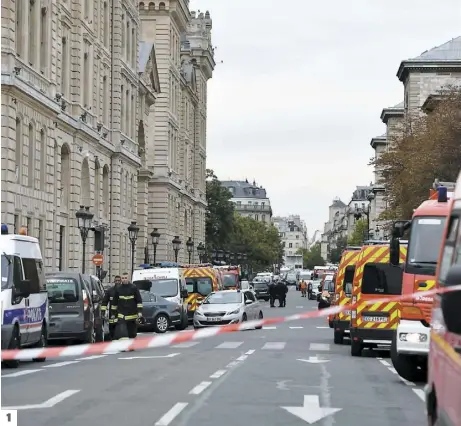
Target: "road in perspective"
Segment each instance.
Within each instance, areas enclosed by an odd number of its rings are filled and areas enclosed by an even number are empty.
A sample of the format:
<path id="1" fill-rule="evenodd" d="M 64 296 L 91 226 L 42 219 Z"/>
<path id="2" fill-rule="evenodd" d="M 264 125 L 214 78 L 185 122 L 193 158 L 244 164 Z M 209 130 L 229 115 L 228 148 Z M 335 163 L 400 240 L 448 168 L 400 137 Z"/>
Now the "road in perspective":
<path id="1" fill-rule="evenodd" d="M 18 409 L 18 424 L 22 426 L 75 426 L 100 422 L 114 426 L 133 424 L 164 426 L 233 426 L 239 424 L 267 425 L 288 424 L 293 426 L 310 424 L 325 425 L 356 425 L 391 426 L 398 425 L 417 426 L 425 424 L 423 384 L 406 382 L 398 376 L 390 363 L 388 350 L 365 351 L 362 358 L 352 358 L 347 340 L 344 345 L 333 345 L 333 332 L 328 326 L 326 318 L 285 323 L 249 331 L 233 333 L 199 341 L 192 341 L 160 349 L 51 360 L 42 364 L 23 362 L 17 370 L 2 369 L 2 409 Z M 301 293 L 290 287 L 285 308 L 270 308 L 267 302 L 262 302 L 265 318 L 290 315 L 317 309 L 317 302 L 301 297 Z"/>

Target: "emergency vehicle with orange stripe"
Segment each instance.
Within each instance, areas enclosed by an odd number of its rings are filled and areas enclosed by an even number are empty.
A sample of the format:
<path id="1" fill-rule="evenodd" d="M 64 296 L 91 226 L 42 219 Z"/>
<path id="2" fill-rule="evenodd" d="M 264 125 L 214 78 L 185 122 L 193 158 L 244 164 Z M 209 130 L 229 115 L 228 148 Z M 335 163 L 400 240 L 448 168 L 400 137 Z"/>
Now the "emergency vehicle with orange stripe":
<path id="1" fill-rule="evenodd" d="M 351 356 L 361 356 L 364 347 L 374 348 L 381 344 L 391 344 L 392 338 L 399 322 L 400 310 L 399 302 L 378 302 L 370 304 L 375 298 L 376 300 L 389 296 L 396 296 L 401 294 L 403 269 L 399 266 L 392 265 L 389 260 L 390 254 L 389 241 L 367 241 L 362 248 L 357 262 L 353 281 L 352 304 L 358 304 L 351 311 L 350 335 L 351 341 Z M 400 240 L 400 264 L 405 261 L 407 246 Z"/>
<path id="2" fill-rule="evenodd" d="M 223 289 L 221 276 L 216 269 L 214 269 L 212 264 L 192 264 L 182 266 L 188 292 L 188 296 L 186 300 L 188 313 L 188 318 L 189 322 L 193 322 L 193 317 L 196 310 L 201 304 L 204 299 L 212 292 L 219 291 Z"/>
<path id="3" fill-rule="evenodd" d="M 238 266 L 223 265 L 221 266 L 214 266 L 215 269 L 218 270 L 222 280 L 223 290 L 235 290 L 241 288 L 241 283 L 240 278 L 241 274 L 240 267 Z"/>
<path id="4" fill-rule="evenodd" d="M 439 425 L 456 426 L 461 424 L 461 317 L 460 313 L 461 301 L 461 290 L 435 294 L 432 314 L 430 344 L 428 359 L 428 378 L 425 390 L 426 398 L 427 424 L 431 426 Z M 449 203 L 450 207 L 447 217 L 448 218 L 442 238 L 436 278 L 438 287 L 447 288 L 461 285 L 461 173 L 460 173 L 452 199 Z M 444 190 L 439 190 L 443 195 Z"/>
<path id="5" fill-rule="evenodd" d="M 339 305 L 341 306 L 350 304 L 352 295 L 352 287 L 356 264 L 361 254 L 361 247 L 346 247 L 342 254 L 335 282 L 335 292 L 332 305 Z M 334 315 L 333 315 L 331 320 L 334 331 L 334 344 L 342 344 L 344 339 L 345 335 L 349 335 L 350 330 L 349 329 L 351 318 L 351 314 L 350 310 L 346 310 Z"/>
<path id="6" fill-rule="evenodd" d="M 435 277 L 439 250 L 450 205 L 448 202 L 456 183 L 440 182 L 436 180 L 427 200 L 422 203 L 414 212 L 411 221 L 399 221 L 394 224 L 391 242 L 391 252 L 399 252 L 399 240 L 404 234 L 406 230 L 410 230 L 408 249 L 408 255 L 404 264 L 402 294 L 407 295 L 433 289 L 436 284 Z M 429 351 L 431 313 L 433 302 L 433 297 L 420 297 L 416 296 L 411 300 L 401 302 L 400 321 L 393 339 L 391 349 L 391 358 L 394 367 L 401 377 L 412 382 L 426 380 L 427 366 L 427 355 Z M 391 254 L 391 262 L 396 263 L 397 256 Z"/>

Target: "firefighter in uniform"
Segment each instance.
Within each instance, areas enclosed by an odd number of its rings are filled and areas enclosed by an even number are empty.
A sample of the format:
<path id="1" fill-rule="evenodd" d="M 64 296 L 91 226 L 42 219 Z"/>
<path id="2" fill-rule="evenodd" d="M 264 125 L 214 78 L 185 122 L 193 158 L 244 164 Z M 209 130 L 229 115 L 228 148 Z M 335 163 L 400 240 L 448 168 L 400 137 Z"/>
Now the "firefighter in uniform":
<path id="1" fill-rule="evenodd" d="M 101 307 L 101 311 L 105 314 L 111 307 L 113 302 L 113 298 L 117 287 L 121 284 L 121 278 L 118 274 L 114 279 L 114 285 L 107 290 L 104 296 Z M 115 318 L 109 317 L 109 329 L 110 339 L 112 340 L 114 339 L 114 335 L 117 319 Z"/>
<path id="2" fill-rule="evenodd" d="M 117 288 L 114 294 L 113 301 L 111 307 L 111 317 L 118 320 L 116 322 L 125 321 L 128 336 L 124 336 L 120 338 L 127 338 L 131 339 L 137 337 L 137 321 L 142 319 L 142 299 L 138 288 L 133 284 L 129 282 L 128 273 L 122 274 L 121 284 Z"/>

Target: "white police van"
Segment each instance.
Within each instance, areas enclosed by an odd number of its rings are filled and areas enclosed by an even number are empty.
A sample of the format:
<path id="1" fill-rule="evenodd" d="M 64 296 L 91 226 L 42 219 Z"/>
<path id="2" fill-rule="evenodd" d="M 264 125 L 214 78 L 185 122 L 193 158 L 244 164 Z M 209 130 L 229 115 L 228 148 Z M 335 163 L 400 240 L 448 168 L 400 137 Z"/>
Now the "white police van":
<path id="1" fill-rule="evenodd" d="M 24 347 L 46 347 L 48 334 L 47 327 L 49 315 L 45 276 L 42 256 L 38 240 L 32 237 L 27 236 L 25 228 L 21 229 L 20 235 L 8 235 L 8 227 L 2 223 L 0 239 L 1 271 L 1 349 L 18 349 Z M 4 361 L 5 366 L 16 368 L 20 364 L 16 361 Z M 44 358 L 38 358 L 33 361 L 44 361 Z"/>

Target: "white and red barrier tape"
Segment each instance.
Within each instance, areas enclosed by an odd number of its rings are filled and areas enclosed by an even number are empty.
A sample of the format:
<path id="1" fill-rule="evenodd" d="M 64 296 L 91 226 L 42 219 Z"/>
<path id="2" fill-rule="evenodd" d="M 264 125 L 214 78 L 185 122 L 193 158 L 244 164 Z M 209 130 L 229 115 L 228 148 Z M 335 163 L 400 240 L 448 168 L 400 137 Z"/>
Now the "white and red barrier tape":
<path id="1" fill-rule="evenodd" d="M 439 288 L 427 291 L 423 291 L 403 296 L 396 296 L 370 300 L 348 305 L 338 305 L 316 311 L 307 312 L 284 317 L 271 318 L 217 327 L 211 327 L 202 329 L 149 336 L 141 336 L 134 339 L 105 342 L 72 346 L 9 350 L 2 350 L 1 355 L 2 361 L 9 360 L 28 360 L 36 358 L 55 358 L 73 356 L 94 355 L 122 351 L 133 349 L 137 350 L 169 346 L 193 340 L 203 339 L 222 334 L 246 330 L 269 325 L 305 319 L 324 317 L 347 310 L 355 310 L 359 304 L 368 304 L 385 303 L 395 301 L 408 301 L 416 298 L 431 296 L 435 294 L 456 291 L 461 291 L 461 285 L 445 288 Z"/>

